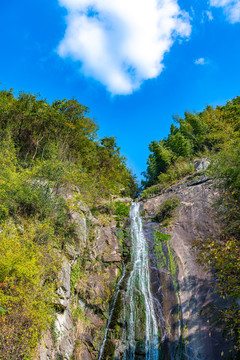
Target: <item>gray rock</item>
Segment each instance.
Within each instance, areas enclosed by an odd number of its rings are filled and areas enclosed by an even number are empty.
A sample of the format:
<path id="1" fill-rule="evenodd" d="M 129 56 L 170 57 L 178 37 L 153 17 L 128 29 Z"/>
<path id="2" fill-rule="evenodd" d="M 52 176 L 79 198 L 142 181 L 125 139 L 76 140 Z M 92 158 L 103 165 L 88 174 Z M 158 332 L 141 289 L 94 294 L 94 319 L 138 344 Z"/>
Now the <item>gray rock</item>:
<path id="1" fill-rule="evenodd" d="M 175 194 L 181 199 L 181 205 L 175 218 L 168 227 L 163 229 L 160 226 L 160 231 L 171 234 L 171 238 L 170 242 L 177 256 L 178 264 L 178 273 L 177 271 L 179 289 L 178 294 L 180 302 L 182 314 L 182 322 L 184 329 L 184 337 L 187 341 L 185 345 L 185 353 L 187 358 L 203 360 L 203 359 L 214 360 L 222 359 L 221 352 L 227 353 L 225 343 L 218 328 L 211 329 L 207 320 L 201 313 L 201 309 L 212 301 L 217 305 L 219 298 L 214 293 L 214 280 L 210 272 L 205 272 L 203 268 L 196 260 L 196 251 L 192 246 L 194 240 L 203 239 L 219 232 L 219 227 L 214 219 L 211 205 L 217 194 L 214 190 L 211 181 L 203 176 L 199 182 L 191 185 L 184 184 L 172 186 L 171 193 L 166 193 L 155 197 L 144 202 L 143 206 L 151 215 L 155 214 L 160 204 L 164 202 L 171 194 Z M 171 293 L 169 284 L 164 288 L 164 275 L 160 272 L 151 278 L 157 283 L 152 285 L 156 297 L 160 296 L 155 289 L 162 287 L 161 292 L 162 293 L 164 316 L 168 324 L 176 327 L 176 322 L 170 312 L 176 308 L 174 297 L 174 293 Z M 150 243 L 152 242 L 154 229 L 157 225 L 156 223 L 149 223 L 144 226 L 148 231 L 146 235 Z M 170 344 L 177 343 L 178 333 L 171 332 L 169 339 Z M 206 164 L 201 163 L 198 168 L 200 171 L 206 168 Z M 162 280 L 158 283 L 157 277 Z"/>
<path id="2" fill-rule="evenodd" d="M 70 310 L 66 309 L 63 313 L 57 314 L 55 323 L 57 339 L 57 349 L 59 353 L 63 356 L 64 360 L 70 360 L 74 350 L 75 343 L 74 328 L 71 316 Z"/>
<path id="3" fill-rule="evenodd" d="M 95 258 L 100 255 L 101 255 L 102 258 L 104 262 L 121 262 L 121 254 L 119 246 L 119 242 L 117 237 L 111 227 L 105 227 L 103 228 L 99 228 L 97 232 L 96 240 L 94 244 L 94 246 L 92 250 L 93 257 Z"/>
<path id="4" fill-rule="evenodd" d="M 66 260 L 64 260 L 62 264 L 62 267 L 59 273 L 59 277 L 58 282 L 59 286 L 56 292 L 58 295 L 58 299 L 56 300 L 56 304 L 63 310 L 64 310 L 69 306 L 69 302 L 71 294 L 70 289 L 70 281 L 71 267 L 70 263 Z"/>
<path id="5" fill-rule="evenodd" d="M 65 298 L 69 299 L 71 294 L 70 291 L 70 283 L 71 267 L 70 263 L 66 260 L 64 260 L 62 264 L 62 267 L 59 274 L 59 285 L 60 283 L 59 294 L 60 296 L 64 296 Z"/>
<path id="6" fill-rule="evenodd" d="M 77 358 L 77 360 L 92 360 L 92 357 L 90 353 L 86 347 Z"/>
<path id="7" fill-rule="evenodd" d="M 198 171 L 203 171 L 207 169 L 210 163 L 210 160 L 207 158 L 203 158 L 194 162 L 194 167 L 195 171 L 200 172 Z"/>
<path id="8" fill-rule="evenodd" d="M 60 358 L 64 360 L 71 360 L 74 350 L 75 342 L 75 338 L 74 329 L 70 312 L 67 308 L 67 310 L 61 313 L 62 314 L 57 314 L 55 324 L 54 335 L 48 330 L 45 335 L 40 342 L 36 356 L 35 355 L 34 360 L 54 360 Z M 53 343 L 53 336 L 56 339 Z"/>
<path id="9" fill-rule="evenodd" d="M 74 260 L 80 255 L 83 246 L 86 242 L 87 238 L 87 226 L 86 219 L 82 213 L 79 213 L 75 211 L 71 211 L 71 222 L 75 224 L 75 230 L 77 237 L 77 241 L 74 245 L 70 244 L 69 243 L 66 247 L 66 251 L 70 258 Z"/>
<path id="10" fill-rule="evenodd" d="M 65 187 L 58 189 L 58 193 L 68 202 L 74 201 L 74 209 L 71 209 L 70 214 L 70 220 L 75 226 L 75 230 L 77 237 L 77 241 L 74 245 L 70 244 L 67 245 L 66 250 L 67 254 L 69 255 L 71 259 L 76 259 L 80 255 L 82 247 L 85 243 L 87 239 L 87 231 L 86 216 L 91 217 L 90 209 L 79 200 L 75 201 L 75 196 L 80 195 L 80 191 L 77 187 L 73 185 L 67 188 Z"/>
<path id="11" fill-rule="evenodd" d="M 193 186 L 197 185 L 202 184 L 210 180 L 210 177 L 203 175 L 201 177 L 200 175 L 197 179 L 187 182 L 187 186 Z"/>
<path id="12" fill-rule="evenodd" d="M 62 266 L 58 278 L 58 287 L 56 292 L 58 296 L 56 303 L 58 311 L 56 314 L 55 327 L 54 333 L 48 330 L 40 343 L 37 354 L 34 360 L 54 360 L 58 359 L 69 360 L 73 357 L 77 360 L 91 360 L 96 357 L 96 336 L 99 337 L 99 331 L 104 327 L 104 322 L 102 318 L 98 313 L 94 313 L 95 309 L 99 308 L 101 314 L 107 314 L 108 308 L 108 302 L 112 292 L 113 285 L 119 274 L 119 264 L 121 261 L 121 255 L 118 238 L 115 233 L 115 222 L 111 222 L 110 226 L 100 227 L 91 215 L 90 210 L 79 201 L 76 206 L 77 210 L 71 210 L 71 222 L 75 224 L 77 237 L 77 241 L 73 244 L 68 245 L 66 251 L 71 260 L 63 259 Z M 72 296 L 70 287 L 71 265 L 75 264 L 81 253 L 84 246 L 86 246 L 88 255 L 84 267 L 84 271 L 87 275 L 79 279 L 76 288 L 79 297 L 77 303 L 89 322 L 87 326 L 79 320 L 77 323 L 73 323 L 71 312 Z M 71 201 L 77 189 L 60 189 L 59 192 L 67 201 Z M 92 219 L 93 231 L 96 231 L 96 235 L 88 243 L 88 231 L 86 217 Z M 75 347 L 76 339 L 80 340 L 80 344 Z"/>

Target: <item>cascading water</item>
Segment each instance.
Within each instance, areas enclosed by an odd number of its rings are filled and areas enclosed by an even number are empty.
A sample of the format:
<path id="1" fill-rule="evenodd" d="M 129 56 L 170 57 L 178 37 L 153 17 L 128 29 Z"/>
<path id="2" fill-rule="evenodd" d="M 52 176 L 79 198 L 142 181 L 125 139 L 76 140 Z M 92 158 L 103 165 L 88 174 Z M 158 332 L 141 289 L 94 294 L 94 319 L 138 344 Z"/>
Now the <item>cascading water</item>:
<path id="1" fill-rule="evenodd" d="M 137 307 L 139 296 L 139 292 L 144 302 L 145 320 L 141 326 L 145 326 L 145 356 L 146 360 L 158 360 L 159 355 L 158 350 L 159 341 L 158 338 L 158 327 L 157 320 L 154 309 L 153 299 L 150 288 L 150 277 L 148 261 L 148 246 L 143 231 L 141 218 L 139 212 L 139 204 L 133 203 L 130 210 L 132 247 L 132 263 L 133 267 L 128 280 L 126 294 L 126 300 L 124 306 L 124 320 L 125 328 L 124 328 L 122 340 L 125 346 L 123 360 L 135 360 L 136 340 Z"/>

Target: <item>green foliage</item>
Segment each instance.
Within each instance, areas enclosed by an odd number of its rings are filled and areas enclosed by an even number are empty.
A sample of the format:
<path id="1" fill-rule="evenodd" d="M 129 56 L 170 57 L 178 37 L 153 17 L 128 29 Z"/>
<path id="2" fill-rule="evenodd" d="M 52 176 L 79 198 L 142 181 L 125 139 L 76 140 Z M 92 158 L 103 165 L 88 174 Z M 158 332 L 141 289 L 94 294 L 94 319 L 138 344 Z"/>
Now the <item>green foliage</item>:
<path id="1" fill-rule="evenodd" d="M 169 186 L 188 175 L 192 174 L 194 171 L 194 166 L 193 161 L 189 160 L 184 160 L 180 158 L 176 162 L 169 166 L 167 170 L 166 171 L 161 173 L 158 177 L 158 183 L 154 185 L 148 187 L 144 189 L 140 196 L 143 198 L 149 198 L 153 196 L 161 194 L 165 188 Z"/>
<path id="2" fill-rule="evenodd" d="M 120 244 L 122 256 L 124 258 L 129 257 L 130 253 L 129 252 L 129 247 L 127 245 L 127 239 L 129 242 L 130 236 L 130 229 L 123 227 L 121 228 L 119 228 L 116 233 Z"/>
<path id="3" fill-rule="evenodd" d="M 179 131 L 175 133 L 177 134 L 170 134 L 167 141 L 166 142 L 166 146 L 173 152 L 175 156 L 180 157 L 187 158 L 191 156 L 192 152 L 192 145 L 190 139 L 187 138 Z"/>
<path id="4" fill-rule="evenodd" d="M 189 160 L 189 161 L 179 159 L 178 161 L 173 164 L 169 166 L 165 173 L 161 173 L 158 177 L 158 182 L 166 187 L 172 184 L 178 180 L 183 178 L 184 177 L 193 173 L 194 171 L 194 166 L 193 162 Z"/>
<path id="5" fill-rule="evenodd" d="M 171 239 L 171 235 L 163 233 L 162 233 L 159 231 L 155 230 L 154 235 L 155 242 L 156 241 L 169 241 Z"/>
<path id="6" fill-rule="evenodd" d="M 121 221 L 123 217 L 124 218 L 129 217 L 130 205 L 129 201 L 128 203 L 121 201 L 112 201 L 108 202 L 104 202 L 104 203 L 92 208 L 91 211 L 93 215 L 97 217 L 98 221 L 99 222 L 106 225 L 110 222 L 112 215 L 116 215 L 118 220 Z"/>
<path id="7" fill-rule="evenodd" d="M 169 221 L 175 216 L 176 212 L 180 205 L 180 199 L 175 195 L 173 195 L 168 198 L 161 204 L 159 206 L 156 214 L 154 218 L 154 220 L 160 223 Z"/>
<path id="8" fill-rule="evenodd" d="M 162 194 L 161 193 L 164 188 L 165 187 L 161 184 L 157 184 L 155 185 L 150 186 L 143 190 L 142 194 L 141 192 L 141 197 L 146 199 L 156 195 Z"/>
<path id="9" fill-rule="evenodd" d="M 77 263 L 72 267 L 71 271 L 70 284 L 72 293 L 74 293 L 75 289 L 76 286 L 79 279 L 84 279 L 86 278 L 86 274 L 83 271 L 82 260 L 80 260 L 78 259 Z"/>
<path id="10" fill-rule="evenodd" d="M 116 139 L 112 137 L 106 137 L 98 141 L 97 136 L 98 125 L 87 116 L 89 110 L 75 99 L 69 100 L 56 100 L 50 105 L 44 99 L 38 98 L 34 95 L 22 93 L 16 99 L 11 92 L 1 91 L 0 96 L 1 115 L 0 122 L 0 138 L 9 143 L 8 149 L 1 140 L 0 147 L 4 147 L 6 155 L 5 163 L 10 164 L 11 156 L 6 153 L 14 149 L 17 161 L 20 166 L 25 168 L 34 167 L 38 176 L 43 179 L 58 182 L 58 185 L 67 181 L 73 182 L 81 188 L 82 196 L 85 200 L 92 203 L 105 198 L 109 198 L 113 194 L 128 196 L 134 196 L 137 188 L 136 178 L 126 166 L 125 158 L 120 153 L 120 149 L 116 143 Z"/>
<path id="11" fill-rule="evenodd" d="M 240 354 L 240 313 L 238 301 L 240 297 L 240 285 L 239 281 L 240 271 L 240 260 L 239 262 L 240 246 L 239 241 L 235 239 L 222 236 L 221 238 L 210 238 L 204 241 L 199 240 L 195 242 L 200 254 L 199 259 L 200 262 L 205 265 L 207 270 L 208 266 L 213 267 L 215 274 L 217 288 L 216 293 L 220 293 L 221 298 L 229 300 L 229 302 L 225 307 L 221 306 L 222 308 L 214 307 L 215 314 L 212 320 L 212 326 L 216 323 L 221 325 L 224 330 L 224 336 L 229 340 L 234 342 L 234 353 Z"/>
<path id="12" fill-rule="evenodd" d="M 72 315 L 75 322 L 75 323 L 80 320 L 82 322 L 89 322 L 89 321 L 86 316 L 84 312 L 79 306 L 75 306 L 72 311 Z"/>
<path id="13" fill-rule="evenodd" d="M 123 217 L 128 217 L 129 215 L 130 207 L 126 203 L 119 201 L 118 200 L 115 204 L 115 209 L 113 213 L 115 215 L 117 215 Z"/>
<path id="14" fill-rule="evenodd" d="M 51 246 L 47 245 L 40 248 L 35 243 L 36 229 L 33 225 L 20 233 L 12 223 L 3 225 L 0 235 L 1 246 L 0 269 L 0 302 L 4 310 L 1 315 L 0 320 L 0 351 L 1 357 L 7 360 L 14 359 L 30 359 L 42 333 L 46 328 L 51 318 L 52 306 L 54 298 L 55 280 L 57 272 L 59 268 L 59 262 L 56 257 Z"/>
<path id="15" fill-rule="evenodd" d="M 214 157 L 210 171 L 211 176 L 215 179 L 218 189 L 219 193 L 219 197 L 216 206 L 219 216 L 225 225 L 225 232 L 230 236 L 234 236 L 240 240 L 240 222 L 239 218 L 240 210 L 240 140 L 231 142 Z"/>
<path id="16" fill-rule="evenodd" d="M 157 176 L 161 173 L 166 171 L 166 170 L 171 163 L 173 158 L 173 154 L 172 151 L 167 148 L 164 141 L 158 141 L 160 142 L 152 141 L 149 146 L 149 150 L 152 152 L 149 156 L 149 157 L 147 161 L 148 168 L 147 166 L 147 171 L 144 175 L 146 179 L 147 180 L 143 181 L 143 185 L 148 186 L 149 186 L 153 185 L 156 180 Z"/>
<path id="17" fill-rule="evenodd" d="M 237 97 L 231 101 L 228 101 L 226 105 L 222 107 L 218 106 L 214 109 L 208 105 L 201 113 L 194 113 L 186 112 L 184 119 L 177 116 L 174 119 L 178 126 L 173 125 L 172 123 L 170 133 L 166 139 L 151 142 L 149 147 L 150 153 L 147 163 L 147 171 L 144 173 L 145 179 L 142 183 L 145 188 L 159 182 L 164 183 L 171 182 L 173 178 L 163 177 L 172 167 L 177 171 L 180 162 L 186 159 L 188 163 L 195 157 L 207 151 L 213 154 L 226 147 L 229 142 L 238 140 L 240 135 L 239 117 L 240 111 L 240 97 Z"/>
<path id="18" fill-rule="evenodd" d="M 159 268 L 164 268 L 169 271 L 169 273 L 172 277 L 173 283 L 175 290 L 176 292 L 177 290 L 177 284 L 176 277 L 177 265 L 174 253 L 174 251 L 171 244 L 169 240 L 171 239 L 171 235 L 162 233 L 159 231 L 155 229 L 154 232 L 154 251 L 156 256 L 158 260 L 158 264 Z"/>
<path id="19" fill-rule="evenodd" d="M 0 307 L 0 312 L 1 316 L 5 314 L 6 310 L 2 307 Z"/>

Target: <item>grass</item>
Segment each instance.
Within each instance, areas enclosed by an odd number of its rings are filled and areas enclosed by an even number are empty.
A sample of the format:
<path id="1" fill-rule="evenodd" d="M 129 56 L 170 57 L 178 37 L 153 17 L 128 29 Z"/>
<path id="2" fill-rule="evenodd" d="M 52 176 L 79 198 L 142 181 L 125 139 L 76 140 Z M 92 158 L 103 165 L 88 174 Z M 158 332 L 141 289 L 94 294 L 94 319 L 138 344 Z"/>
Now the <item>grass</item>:
<path id="1" fill-rule="evenodd" d="M 156 214 L 154 218 L 154 220 L 160 223 L 165 222 L 169 223 L 176 214 L 177 210 L 179 207 L 181 202 L 177 195 L 173 195 L 168 198 L 161 204 L 159 206 Z"/>
<path id="2" fill-rule="evenodd" d="M 150 198 L 154 196 L 162 194 L 164 190 L 168 187 L 172 185 L 186 176 L 194 173 L 194 164 L 192 160 L 180 160 L 169 166 L 165 173 L 161 173 L 158 177 L 158 183 L 148 187 L 141 192 L 141 197 L 145 199 Z"/>
<path id="3" fill-rule="evenodd" d="M 164 268 L 169 271 L 173 279 L 173 282 L 175 290 L 177 289 L 176 275 L 177 267 L 175 258 L 173 250 L 171 244 L 169 240 L 171 239 L 171 235 L 162 233 L 159 231 L 155 229 L 154 234 L 154 240 L 155 244 L 154 249 L 158 262 L 158 266 L 161 268 Z"/>
<path id="4" fill-rule="evenodd" d="M 147 188 L 141 193 L 141 197 L 145 199 L 147 199 L 156 195 L 160 195 L 162 192 L 164 188 L 165 187 L 161 184 L 155 184 L 157 185 L 153 185 Z"/>
<path id="5" fill-rule="evenodd" d="M 155 239 L 158 241 L 167 241 L 171 239 L 171 235 L 163 233 L 162 233 L 159 231 L 155 230 Z"/>

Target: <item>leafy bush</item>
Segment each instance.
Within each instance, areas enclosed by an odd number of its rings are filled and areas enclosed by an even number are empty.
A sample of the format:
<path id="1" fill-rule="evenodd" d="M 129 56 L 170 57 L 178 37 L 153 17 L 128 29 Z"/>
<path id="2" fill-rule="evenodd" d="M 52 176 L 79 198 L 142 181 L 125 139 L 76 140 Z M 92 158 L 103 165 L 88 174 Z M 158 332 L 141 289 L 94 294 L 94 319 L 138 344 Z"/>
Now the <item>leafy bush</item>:
<path id="1" fill-rule="evenodd" d="M 176 213 L 176 211 L 180 205 L 180 199 L 175 195 L 173 195 L 165 200 L 162 204 L 160 204 L 157 212 L 154 218 L 155 221 L 159 222 L 168 221 L 172 219 Z"/>
<path id="2" fill-rule="evenodd" d="M 150 186 L 143 190 L 142 194 L 141 192 L 141 197 L 146 199 L 151 197 L 157 195 L 161 194 L 164 189 L 165 188 L 171 185 L 178 180 L 183 178 L 184 177 L 193 173 L 194 171 L 194 166 L 193 161 L 190 160 L 186 161 L 188 160 L 179 159 L 178 161 L 168 167 L 168 169 L 160 174 L 157 179 L 157 184 Z"/>
<path id="3" fill-rule="evenodd" d="M 159 231 L 155 230 L 154 234 L 156 242 L 157 241 L 169 241 L 171 239 L 171 235 L 163 233 L 162 233 Z"/>
<path id="4" fill-rule="evenodd" d="M 1 246 L 0 269 L 0 302 L 4 310 L 1 314 L 0 319 L 0 350 L 1 358 L 8 360 L 14 359 L 18 360 L 23 359 L 30 359 L 35 347 L 39 340 L 42 333 L 46 328 L 51 320 L 52 308 L 54 297 L 55 282 L 56 274 L 59 268 L 59 263 L 52 249 L 49 245 L 40 247 L 34 243 L 36 232 L 34 226 L 28 227 L 27 231 L 22 234 L 14 228 L 13 223 L 3 227 L 0 236 Z"/>
<path id="5" fill-rule="evenodd" d="M 212 326 L 219 324 L 223 327 L 223 334 L 226 339 L 234 343 L 234 349 L 232 353 L 236 355 L 235 359 L 239 358 L 240 352 L 240 311 L 239 307 L 240 289 L 239 276 L 240 278 L 240 264 L 239 260 L 240 248 L 239 241 L 233 238 L 220 237 L 222 238 L 209 238 L 203 241 L 199 238 L 195 243 L 199 251 L 199 260 L 206 269 L 208 268 L 206 264 L 210 265 L 210 268 L 213 268 L 216 279 L 216 293 L 219 293 L 222 298 L 229 300 L 226 306 L 220 305 L 222 307 L 214 306 L 214 317 L 210 310 Z"/>
<path id="6" fill-rule="evenodd" d="M 115 215 L 117 215 L 123 217 L 128 217 L 129 215 L 130 207 L 126 203 L 119 201 L 118 200 L 115 204 L 115 209 L 113 213 Z"/>
<path id="7" fill-rule="evenodd" d="M 86 279 L 86 273 L 84 273 L 82 263 L 82 259 L 78 259 L 77 263 L 72 267 L 71 272 L 70 284 L 72 293 L 74 293 L 75 289 L 76 286 L 79 279 Z"/>
<path id="8" fill-rule="evenodd" d="M 178 172 L 177 168 L 174 164 L 185 159 L 189 161 L 196 157 L 200 156 L 207 151 L 214 153 L 224 148 L 229 141 L 238 140 L 240 135 L 239 119 L 240 107 L 240 97 L 238 96 L 224 106 L 217 106 L 215 109 L 208 105 L 202 112 L 196 113 L 185 112 L 183 119 L 176 115 L 174 119 L 178 126 L 172 123 L 170 132 L 167 138 L 156 141 L 152 141 L 149 146 L 150 154 L 147 161 L 147 169 L 144 174 L 145 178 L 141 183 L 146 187 L 156 184 L 159 181 L 165 183 L 169 180 L 175 180 L 175 176 L 169 173 L 167 178 L 160 176 L 167 173 L 171 166 Z"/>
<path id="9" fill-rule="evenodd" d="M 219 197 L 216 206 L 218 214 L 221 219 L 221 223 L 223 220 L 225 227 L 225 233 L 231 236 L 240 237 L 240 222 L 239 218 L 240 208 L 240 141 L 229 144 L 214 157 L 210 171 L 211 176 L 214 178 L 218 188 L 219 193 Z"/>
<path id="10" fill-rule="evenodd" d="M 208 264 L 209 268 L 214 271 L 216 279 L 217 291 L 221 297 L 228 300 L 227 306 L 220 308 L 216 306 L 206 309 L 210 313 L 210 317 L 213 327 L 216 324 L 221 325 L 223 329 L 223 334 L 226 339 L 234 343 L 232 354 L 232 358 L 239 358 L 240 354 L 240 311 L 239 307 L 240 289 L 240 285 L 239 281 L 240 275 L 240 264 L 239 260 L 240 248 L 239 242 L 240 236 L 240 223 L 239 219 L 240 207 L 240 142 L 232 140 L 228 142 L 224 148 L 220 150 L 214 157 L 209 170 L 210 174 L 215 180 L 215 184 L 218 190 L 218 195 L 213 206 L 221 227 L 221 234 L 216 238 L 211 238 L 202 240 L 200 239 L 195 243 L 199 252 L 199 261 L 207 268 L 206 264 Z"/>
<path id="11" fill-rule="evenodd" d="M 164 188 L 165 187 L 161 184 L 157 184 L 146 188 L 141 194 L 141 197 L 145 199 L 149 198 L 153 196 L 161 194 L 161 193 Z"/>
<path id="12" fill-rule="evenodd" d="M 158 177 L 158 181 L 159 183 L 165 185 L 163 186 L 168 186 L 172 184 L 176 181 L 183 178 L 188 175 L 192 174 L 194 171 L 194 165 L 192 161 L 180 160 L 179 160 L 169 167 L 166 172 L 159 175 Z"/>

